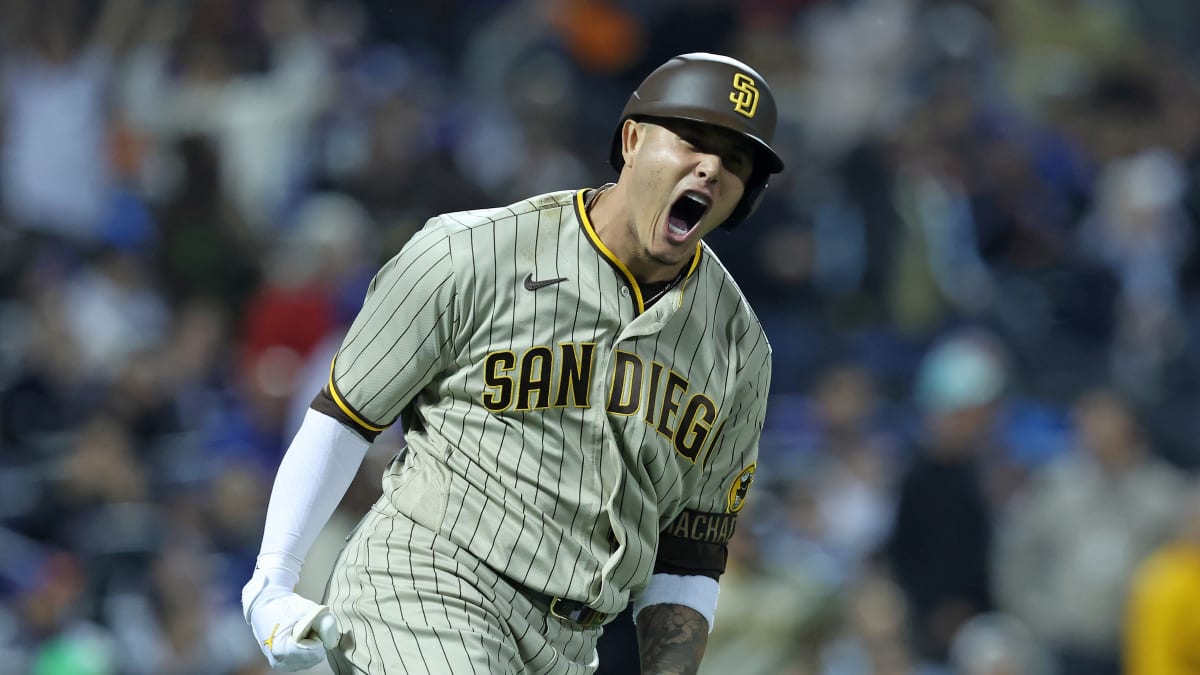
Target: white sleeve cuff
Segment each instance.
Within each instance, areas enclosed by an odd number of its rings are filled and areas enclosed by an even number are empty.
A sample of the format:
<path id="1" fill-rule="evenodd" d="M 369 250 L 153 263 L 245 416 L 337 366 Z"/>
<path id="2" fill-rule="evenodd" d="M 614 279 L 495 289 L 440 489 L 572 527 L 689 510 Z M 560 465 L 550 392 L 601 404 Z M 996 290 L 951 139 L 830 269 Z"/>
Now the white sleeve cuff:
<path id="1" fill-rule="evenodd" d="M 634 598 L 632 611 L 635 624 L 640 613 L 645 607 L 660 604 L 676 604 L 690 607 L 702 615 L 707 622 L 711 634 L 714 623 L 714 617 L 719 591 L 719 583 L 710 577 L 695 575 L 679 575 L 660 573 L 652 576 L 650 581 L 640 594 Z"/>
<path id="2" fill-rule="evenodd" d="M 293 588 L 299 578 L 301 563 L 354 479 L 370 445 L 366 440 L 328 415 L 309 409 L 279 467 L 271 493 L 257 566 L 275 584 Z"/>

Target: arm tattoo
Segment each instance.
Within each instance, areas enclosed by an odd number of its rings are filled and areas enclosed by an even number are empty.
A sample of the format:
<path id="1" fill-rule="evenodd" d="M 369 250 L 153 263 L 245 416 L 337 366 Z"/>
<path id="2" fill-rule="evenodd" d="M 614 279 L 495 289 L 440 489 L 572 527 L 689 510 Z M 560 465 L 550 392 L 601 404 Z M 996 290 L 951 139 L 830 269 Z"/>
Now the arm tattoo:
<path id="1" fill-rule="evenodd" d="M 697 672 L 706 645 L 708 634 L 707 622 L 702 615 L 691 608 L 674 604 L 659 604 L 645 607 L 637 618 L 637 630 L 642 670 L 645 675 L 692 675 Z"/>

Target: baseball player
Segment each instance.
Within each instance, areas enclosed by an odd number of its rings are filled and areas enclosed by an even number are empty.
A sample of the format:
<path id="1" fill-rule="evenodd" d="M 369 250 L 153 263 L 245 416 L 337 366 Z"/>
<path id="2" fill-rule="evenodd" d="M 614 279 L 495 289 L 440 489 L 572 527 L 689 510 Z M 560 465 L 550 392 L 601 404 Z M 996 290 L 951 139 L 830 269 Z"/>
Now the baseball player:
<path id="1" fill-rule="evenodd" d="M 770 350 L 762 328 L 731 277 L 701 238 L 719 226 L 736 227 L 749 215 L 782 161 L 770 147 L 776 123 L 776 105 L 767 84 L 752 68 L 728 57 L 700 53 L 677 56 L 648 75 L 628 101 L 612 142 L 611 163 L 620 174 L 614 185 L 540 195 L 500 208 L 446 214 L 433 218 L 379 271 L 319 393 L 281 463 L 271 495 L 259 561 L 243 592 L 244 613 L 270 664 L 278 670 L 300 670 L 319 663 L 327 650 L 336 673 L 590 673 L 598 669 L 596 644 L 603 625 L 632 601 L 644 673 L 693 673 L 698 666 L 712 622 L 728 541 L 753 479 L 770 375 Z M 399 418 L 408 445 L 387 465 L 382 496 L 348 537 L 320 605 L 293 593 L 306 552 L 344 494 L 375 435 Z"/>

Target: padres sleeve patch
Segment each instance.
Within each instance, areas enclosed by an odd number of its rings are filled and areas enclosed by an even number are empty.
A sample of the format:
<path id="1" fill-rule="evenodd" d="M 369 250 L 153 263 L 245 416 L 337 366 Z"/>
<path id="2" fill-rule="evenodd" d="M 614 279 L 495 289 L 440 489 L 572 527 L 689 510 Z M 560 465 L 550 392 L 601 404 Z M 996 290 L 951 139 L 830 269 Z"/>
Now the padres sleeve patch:
<path id="1" fill-rule="evenodd" d="M 756 469 L 756 464 L 752 463 L 740 472 L 728 489 L 728 499 L 727 512 L 731 514 L 736 514 L 744 507 L 747 494 L 754 477 Z"/>

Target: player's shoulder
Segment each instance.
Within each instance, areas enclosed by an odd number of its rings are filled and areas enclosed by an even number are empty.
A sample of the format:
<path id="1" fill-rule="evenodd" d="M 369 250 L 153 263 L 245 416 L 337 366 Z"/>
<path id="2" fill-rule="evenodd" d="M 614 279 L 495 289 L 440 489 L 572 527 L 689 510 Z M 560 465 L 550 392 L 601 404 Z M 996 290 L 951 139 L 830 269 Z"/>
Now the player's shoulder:
<path id="1" fill-rule="evenodd" d="M 510 231 L 526 217 L 548 211 L 560 211 L 564 208 L 573 208 L 573 202 L 578 190 L 562 190 L 533 196 L 501 206 L 445 213 L 432 219 L 428 225 L 440 228 L 448 235 L 479 229 L 495 229 L 499 231 Z"/>
<path id="2" fill-rule="evenodd" d="M 735 315 L 740 316 L 757 324 L 760 322 L 745 294 L 737 283 L 733 275 L 720 259 L 714 250 L 706 243 L 702 241 L 701 246 L 702 251 L 701 258 L 697 271 L 705 277 L 710 286 L 718 291 L 721 296 L 731 296 L 735 302 L 729 303 L 730 311 Z"/>
<path id="3" fill-rule="evenodd" d="M 714 250 L 706 243 L 701 241 L 702 252 L 701 259 L 697 272 L 704 276 L 710 288 L 715 289 L 714 298 L 731 298 L 732 301 L 719 302 L 718 306 L 727 321 L 728 330 L 738 337 L 738 343 L 760 343 L 768 355 L 771 350 L 765 330 L 753 307 L 729 270 L 722 262 Z"/>

